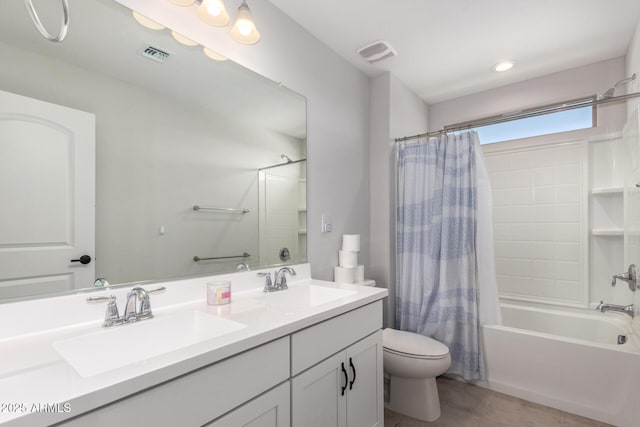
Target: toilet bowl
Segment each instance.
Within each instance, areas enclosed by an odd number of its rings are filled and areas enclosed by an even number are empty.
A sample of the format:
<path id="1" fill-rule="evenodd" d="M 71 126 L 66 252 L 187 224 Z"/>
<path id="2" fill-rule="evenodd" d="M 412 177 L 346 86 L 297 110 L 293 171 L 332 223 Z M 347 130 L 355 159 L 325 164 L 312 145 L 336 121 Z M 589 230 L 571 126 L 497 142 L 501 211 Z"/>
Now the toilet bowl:
<path id="1" fill-rule="evenodd" d="M 439 418 L 441 412 L 437 387 L 435 378 L 445 372 L 451 366 L 451 357 L 447 346 L 431 338 L 414 333 L 387 328 L 383 330 L 383 368 L 390 378 L 389 401 L 384 405 L 391 410 L 421 420 L 431 422 Z"/>

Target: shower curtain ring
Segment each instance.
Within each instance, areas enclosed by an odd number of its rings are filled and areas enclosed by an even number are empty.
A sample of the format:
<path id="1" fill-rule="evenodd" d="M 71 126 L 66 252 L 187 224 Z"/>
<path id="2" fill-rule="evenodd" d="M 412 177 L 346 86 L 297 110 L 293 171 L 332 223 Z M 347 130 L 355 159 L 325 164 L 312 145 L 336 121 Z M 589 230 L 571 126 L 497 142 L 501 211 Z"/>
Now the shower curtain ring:
<path id="1" fill-rule="evenodd" d="M 25 0 L 25 5 L 30 16 L 34 24 L 40 33 L 49 41 L 57 43 L 62 42 L 65 38 L 67 33 L 69 22 L 69 13 L 68 0 L 61 0 L 62 3 L 63 13 L 60 30 L 57 36 L 52 36 L 44 27 L 33 5 L 32 0 Z"/>

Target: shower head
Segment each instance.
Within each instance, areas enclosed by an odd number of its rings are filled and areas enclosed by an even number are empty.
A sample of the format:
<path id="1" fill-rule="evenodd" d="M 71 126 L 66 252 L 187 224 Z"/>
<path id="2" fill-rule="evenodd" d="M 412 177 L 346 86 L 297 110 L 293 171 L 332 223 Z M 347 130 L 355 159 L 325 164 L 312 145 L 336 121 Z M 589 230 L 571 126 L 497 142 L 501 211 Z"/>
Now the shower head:
<path id="1" fill-rule="evenodd" d="M 292 160 L 289 156 L 285 154 L 281 154 L 280 157 L 281 161 L 284 163 L 291 163 L 292 161 Z"/>
<path id="2" fill-rule="evenodd" d="M 615 92 L 618 88 L 619 87 L 623 85 L 631 82 L 635 80 L 636 78 L 636 74 L 634 73 L 631 77 L 623 79 L 618 82 L 612 87 L 607 90 L 604 94 L 600 95 L 599 99 L 607 99 L 611 98 L 615 96 Z"/>

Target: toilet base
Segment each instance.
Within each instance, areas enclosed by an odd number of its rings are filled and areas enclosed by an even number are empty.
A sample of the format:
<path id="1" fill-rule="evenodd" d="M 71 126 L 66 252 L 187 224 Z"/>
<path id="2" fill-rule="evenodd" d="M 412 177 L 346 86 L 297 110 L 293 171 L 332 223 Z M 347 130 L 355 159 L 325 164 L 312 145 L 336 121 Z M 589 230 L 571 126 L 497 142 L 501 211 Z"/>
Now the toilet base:
<path id="1" fill-rule="evenodd" d="M 416 379 L 392 376 L 391 374 L 390 379 L 389 402 L 384 406 L 393 411 L 414 418 L 424 421 L 432 422 L 439 418 L 441 414 L 439 397 L 435 378 L 424 378 Z"/>

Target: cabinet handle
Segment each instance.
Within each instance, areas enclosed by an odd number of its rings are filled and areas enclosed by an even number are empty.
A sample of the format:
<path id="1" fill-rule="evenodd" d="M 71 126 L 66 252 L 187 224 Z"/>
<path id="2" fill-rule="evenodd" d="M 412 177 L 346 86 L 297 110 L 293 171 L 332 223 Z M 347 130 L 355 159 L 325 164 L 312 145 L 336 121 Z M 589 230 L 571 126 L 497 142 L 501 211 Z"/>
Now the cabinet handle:
<path id="1" fill-rule="evenodd" d="M 353 374 L 352 380 L 350 381 L 349 386 L 349 390 L 352 390 L 352 388 L 355 382 L 356 378 L 356 370 L 351 358 L 349 358 L 349 364 L 352 370 Z"/>
<path id="2" fill-rule="evenodd" d="M 344 378 L 344 385 L 345 386 L 341 387 L 341 396 L 344 396 L 346 390 L 348 385 L 348 375 L 344 365 L 344 362 L 341 363 L 341 368 Z"/>

